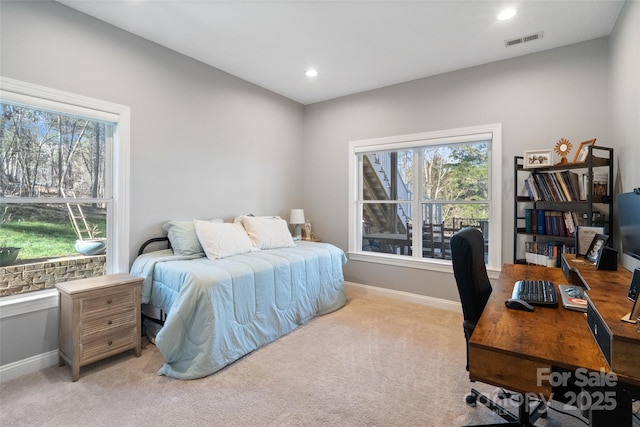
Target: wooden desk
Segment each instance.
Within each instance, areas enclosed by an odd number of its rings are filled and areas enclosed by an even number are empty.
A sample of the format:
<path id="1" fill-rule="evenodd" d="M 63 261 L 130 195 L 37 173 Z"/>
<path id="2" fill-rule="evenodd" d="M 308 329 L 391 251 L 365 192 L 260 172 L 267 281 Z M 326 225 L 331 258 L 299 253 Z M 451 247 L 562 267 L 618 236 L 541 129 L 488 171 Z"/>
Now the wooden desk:
<path id="1" fill-rule="evenodd" d="M 506 309 L 504 302 L 510 298 L 514 283 L 522 279 L 549 280 L 557 284 L 567 283 L 561 269 L 524 265 L 504 265 L 503 269 L 469 343 L 469 373 L 471 379 L 523 393 L 535 393 L 550 398 L 554 392 L 550 383 L 541 377 L 540 372 L 548 372 L 557 368 L 573 371 L 579 368 L 585 368 L 591 372 L 612 372 L 611 368 L 594 339 L 586 321 L 585 313 L 563 309 L 560 302 L 558 307 L 536 307 L 534 312 L 529 312 Z M 621 285 L 626 279 L 624 271 L 614 272 L 591 271 L 590 267 L 581 274 L 592 289 L 589 294 L 600 309 L 609 313 L 604 317 L 615 326 L 611 328 L 628 341 L 640 345 L 640 335 L 636 331 L 636 325 L 624 324 L 618 319 L 630 310 L 631 303 L 626 304 L 626 294 L 630 280 L 630 272 L 626 287 Z M 619 375 L 619 380 L 636 386 L 640 384 L 640 376 Z M 637 351 L 635 362 L 637 366 Z"/>
<path id="2" fill-rule="evenodd" d="M 583 258 L 565 254 L 564 259 L 568 265 L 578 272 L 584 283 L 588 284 L 591 289 L 587 292 L 587 296 L 610 330 L 612 335 L 612 356 L 610 362 L 611 369 L 619 376 L 622 381 L 635 384 L 640 384 L 640 335 L 637 331 L 636 325 L 624 322 L 619 319 L 631 311 L 633 303 L 627 299 L 627 295 L 631 281 L 632 273 L 620 266 L 617 271 L 606 271 L 598 270 L 594 264 Z"/>

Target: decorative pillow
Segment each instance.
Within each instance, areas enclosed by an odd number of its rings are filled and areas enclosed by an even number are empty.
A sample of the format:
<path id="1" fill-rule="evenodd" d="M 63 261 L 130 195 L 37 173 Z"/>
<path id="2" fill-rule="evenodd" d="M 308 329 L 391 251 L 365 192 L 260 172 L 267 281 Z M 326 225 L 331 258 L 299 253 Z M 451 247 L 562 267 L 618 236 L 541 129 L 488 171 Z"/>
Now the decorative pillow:
<path id="1" fill-rule="evenodd" d="M 188 221 L 167 221 L 162 227 L 164 231 L 166 231 L 172 247 L 174 254 L 186 256 L 195 255 L 205 256 L 205 254 L 196 234 L 195 227 L 193 220 Z M 207 221 L 217 223 L 222 223 L 224 219 L 216 218 Z"/>
<path id="2" fill-rule="evenodd" d="M 196 233 L 208 259 L 219 259 L 234 255 L 252 251 L 253 247 L 251 240 L 240 223 L 218 223 L 198 220 L 194 220 Z"/>
<path id="3" fill-rule="evenodd" d="M 261 249 L 270 249 L 295 246 L 294 242 L 286 221 L 278 217 L 264 217 L 242 216 L 240 221 L 256 248 Z"/>

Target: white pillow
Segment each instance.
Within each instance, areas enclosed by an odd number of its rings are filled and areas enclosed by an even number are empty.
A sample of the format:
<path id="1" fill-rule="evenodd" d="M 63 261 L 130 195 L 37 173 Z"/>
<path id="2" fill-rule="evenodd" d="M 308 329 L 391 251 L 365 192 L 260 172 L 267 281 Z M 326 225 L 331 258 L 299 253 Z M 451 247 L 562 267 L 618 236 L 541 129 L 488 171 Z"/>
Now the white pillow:
<path id="1" fill-rule="evenodd" d="M 249 252 L 252 250 L 252 242 L 240 223 L 217 223 L 198 220 L 194 220 L 196 233 L 208 259 L 219 259 L 238 254 Z"/>
<path id="2" fill-rule="evenodd" d="M 204 251 L 197 237 L 193 221 L 177 221 L 173 220 L 165 223 L 162 228 L 166 231 L 173 250 L 176 255 L 196 255 L 205 256 Z M 207 221 L 216 222 L 225 222 L 220 218 L 215 218 Z"/>
<path id="3" fill-rule="evenodd" d="M 240 221 L 256 248 L 261 249 L 270 249 L 295 246 L 294 242 L 288 227 L 287 222 L 279 217 L 263 217 L 241 216 Z"/>

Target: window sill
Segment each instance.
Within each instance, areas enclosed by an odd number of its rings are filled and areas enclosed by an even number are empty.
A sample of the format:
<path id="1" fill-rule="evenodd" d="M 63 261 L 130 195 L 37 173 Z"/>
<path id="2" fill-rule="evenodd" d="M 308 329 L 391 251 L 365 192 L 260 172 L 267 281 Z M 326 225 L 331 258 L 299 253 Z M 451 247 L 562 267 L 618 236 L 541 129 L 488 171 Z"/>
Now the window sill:
<path id="1" fill-rule="evenodd" d="M 357 261 L 401 267 L 433 271 L 452 274 L 453 268 L 451 260 L 429 259 L 422 259 L 370 252 L 349 252 L 348 257 L 350 261 Z M 490 279 L 497 279 L 501 270 L 487 266 L 487 274 Z"/>
<path id="2" fill-rule="evenodd" d="M 0 319 L 11 317 L 37 311 L 58 307 L 58 293 L 57 289 L 48 289 L 46 290 L 33 292 L 25 294 L 4 297 L 0 298 Z"/>

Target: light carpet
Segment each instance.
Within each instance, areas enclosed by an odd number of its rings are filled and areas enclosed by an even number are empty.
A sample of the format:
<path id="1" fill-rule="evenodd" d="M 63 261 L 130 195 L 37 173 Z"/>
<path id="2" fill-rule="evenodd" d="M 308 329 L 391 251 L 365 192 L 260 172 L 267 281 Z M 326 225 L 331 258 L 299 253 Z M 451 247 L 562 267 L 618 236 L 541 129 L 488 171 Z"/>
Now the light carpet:
<path id="1" fill-rule="evenodd" d="M 461 314 L 351 291 L 348 304 L 336 312 L 316 318 L 284 337 L 256 351 L 209 377 L 190 381 L 181 381 L 155 374 L 164 362 L 156 347 L 146 342 L 141 357 L 136 358 L 132 351 L 82 368 L 79 382 L 72 383 L 69 366 L 51 367 L 1 384 L 0 397 L 0 425 L 4 427 L 23 426 L 396 426 L 452 426 L 500 421 L 485 407 L 471 408 L 464 404 L 464 397 L 472 386 L 492 396 L 497 392 L 494 387 L 470 382 L 465 367 L 465 347 Z M 550 418 L 537 421 L 539 426 L 576 426 L 584 424 L 569 417 L 550 412 Z"/>

